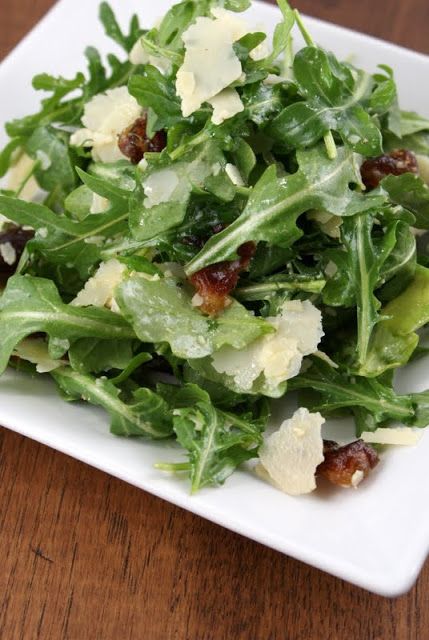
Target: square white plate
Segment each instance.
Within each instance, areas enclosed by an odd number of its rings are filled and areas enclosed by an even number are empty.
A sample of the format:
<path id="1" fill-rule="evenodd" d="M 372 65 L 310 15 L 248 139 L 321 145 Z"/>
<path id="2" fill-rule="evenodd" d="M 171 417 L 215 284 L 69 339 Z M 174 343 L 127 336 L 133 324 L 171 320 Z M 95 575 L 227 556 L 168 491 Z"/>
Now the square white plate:
<path id="1" fill-rule="evenodd" d="M 429 485 L 428 481 L 429 431 L 416 448 L 398 448 L 387 453 L 377 471 L 358 491 L 322 491 L 305 497 L 293 498 L 282 494 L 249 473 L 237 472 L 222 489 L 204 491 L 190 498 L 186 483 L 156 471 L 153 466 L 156 461 L 178 460 L 179 454 L 173 445 L 149 444 L 118 439 L 108 433 L 108 418 L 102 411 L 88 406 L 66 404 L 57 395 L 49 380 L 32 379 L 9 372 L 0 381 L 0 424 L 72 456 L 217 523 L 367 589 L 386 596 L 396 596 L 411 587 L 429 551 Z M 61 0 L 37 27 L 0 66 L 0 93 L 8 98 L 0 100 L 0 123 L 28 113 L 37 106 L 40 97 L 31 89 L 30 80 L 38 72 L 72 75 L 84 65 L 83 48 L 91 44 L 106 52 L 112 49 L 97 20 L 98 0 Z M 425 56 L 313 19 L 308 19 L 307 24 L 316 40 L 342 57 L 352 56 L 355 62 L 373 71 L 378 63 L 387 63 L 395 69 L 403 106 L 429 116 L 429 58 Z M 110 0 L 123 24 L 134 10 L 150 25 L 172 4 L 169 0 L 143 3 L 139 0 Z M 429 387 L 428 361 L 421 360 L 408 369 L 400 382 L 401 391 L 422 390 Z M 280 15 L 272 6 L 259 3 L 253 6 L 251 13 L 255 23 L 263 23 L 271 30 Z M 0 145 L 5 142 L 3 130 L 0 134 Z M 278 418 L 288 414 L 284 407 Z"/>

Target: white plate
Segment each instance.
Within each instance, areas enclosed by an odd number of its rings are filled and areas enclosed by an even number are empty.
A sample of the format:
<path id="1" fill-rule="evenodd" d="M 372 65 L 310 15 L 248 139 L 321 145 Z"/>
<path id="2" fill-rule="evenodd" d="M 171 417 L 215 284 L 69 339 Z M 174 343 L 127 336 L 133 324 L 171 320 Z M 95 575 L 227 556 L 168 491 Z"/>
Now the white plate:
<path id="1" fill-rule="evenodd" d="M 158 461 L 177 460 L 179 452 L 171 445 L 149 444 L 118 439 L 109 434 L 107 416 L 96 408 L 63 403 L 48 380 L 32 379 L 8 372 L 0 381 L 0 424 L 70 455 L 219 524 L 367 589 L 388 596 L 395 596 L 407 590 L 415 580 L 428 552 L 429 528 L 429 487 L 427 471 L 429 458 L 429 431 L 417 448 L 399 448 L 388 453 L 376 472 L 358 491 L 328 490 L 304 497 L 294 498 L 282 494 L 246 472 L 238 472 L 220 489 L 203 491 L 195 497 L 189 497 L 187 484 L 155 470 L 152 465 Z M 0 101 L 0 122 L 28 113 L 37 106 L 39 98 L 30 87 L 31 76 L 39 72 L 70 75 L 84 65 L 82 50 L 90 43 L 105 51 L 112 49 L 97 22 L 98 0 L 61 0 L 37 27 L 0 66 L 1 95 L 8 98 Z M 373 71 L 378 63 L 387 63 L 396 70 L 403 106 L 429 116 L 429 95 L 427 85 L 429 74 L 429 58 L 326 23 L 308 19 L 308 25 L 317 41 L 343 57 L 354 55 L 354 61 Z M 169 0 L 143 3 L 139 0 L 113 0 L 112 4 L 122 22 L 135 10 L 150 24 L 169 7 Z M 402 382 L 402 390 L 429 388 L 428 362 L 421 361 L 409 369 Z M 278 18 L 278 12 L 271 5 L 257 4 L 252 9 L 253 19 L 271 28 Z M 1 132 L 0 144 L 6 139 Z"/>

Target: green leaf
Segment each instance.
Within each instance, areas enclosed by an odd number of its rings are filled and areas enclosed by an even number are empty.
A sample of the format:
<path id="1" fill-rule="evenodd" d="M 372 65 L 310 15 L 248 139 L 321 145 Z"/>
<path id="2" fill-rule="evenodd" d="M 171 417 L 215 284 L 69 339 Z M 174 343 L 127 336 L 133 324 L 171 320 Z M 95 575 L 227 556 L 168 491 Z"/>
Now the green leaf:
<path id="1" fill-rule="evenodd" d="M 0 372 L 4 371 L 14 348 L 22 339 L 33 333 L 43 332 L 54 338 L 73 340 L 84 337 L 108 339 L 129 339 L 134 337 L 134 332 L 122 317 L 105 309 L 75 307 L 63 303 L 53 282 L 45 279 L 28 276 L 22 276 L 16 275 L 9 279 L 7 286 L 0 300 L 0 333 L 2 337 L 0 348 Z"/>
<path id="2" fill-rule="evenodd" d="M 193 190 L 200 192 L 205 189 L 207 179 L 214 174 L 219 174 L 225 168 L 226 160 L 216 141 L 212 141 L 197 147 L 176 162 L 171 162 L 168 155 L 164 154 L 159 160 L 151 163 L 143 175 L 142 185 L 137 187 L 130 202 L 130 228 L 134 238 L 138 240 L 149 240 L 177 226 L 183 222 Z M 154 180 L 168 182 L 173 180 L 175 185 L 172 192 L 167 200 L 151 206 L 143 191 Z"/>
<path id="3" fill-rule="evenodd" d="M 81 373 L 98 373 L 117 369 L 122 370 L 126 368 L 133 357 L 132 340 L 102 340 L 91 338 L 81 338 L 72 344 L 68 352 L 70 363 L 73 369 Z"/>
<path id="4" fill-rule="evenodd" d="M 402 137 L 411 135 L 420 132 L 425 131 L 429 131 L 429 119 L 425 118 L 414 112 L 405 111 L 401 111 L 401 121 L 400 132 Z"/>
<path id="5" fill-rule="evenodd" d="M 234 162 L 244 180 L 248 183 L 252 172 L 257 164 L 257 160 L 254 152 L 252 148 L 243 138 L 239 138 L 236 143 L 234 151 Z"/>
<path id="6" fill-rule="evenodd" d="M 211 402 L 207 393 L 200 391 L 197 395 L 195 390 L 188 390 L 195 385 L 186 385 L 188 400 L 193 402 L 188 407 L 174 410 L 174 427 L 179 443 L 189 452 L 190 472 L 193 494 L 205 486 L 217 486 L 223 484 L 239 465 L 257 455 L 257 448 L 261 442 L 260 431 L 244 418 L 218 411 Z"/>
<path id="7" fill-rule="evenodd" d="M 269 124 L 274 117 L 283 109 L 283 84 L 271 85 L 265 85 L 262 83 L 253 83 L 244 88 L 242 96 L 242 101 L 246 108 L 246 114 L 249 119 L 259 126 Z"/>
<path id="8" fill-rule="evenodd" d="M 318 358 L 312 358 L 312 366 L 303 373 L 289 381 L 290 389 L 298 390 L 305 389 L 311 390 L 314 395 L 310 403 L 306 402 L 309 409 L 316 411 L 320 411 L 325 415 L 343 408 L 353 409 L 360 408 L 366 409 L 373 417 L 377 424 L 390 420 L 407 421 L 413 417 L 414 411 L 410 396 L 399 396 L 390 388 L 378 380 L 361 377 L 350 377 L 343 372 L 334 369 Z"/>
<path id="9" fill-rule="evenodd" d="M 266 59 L 258 62 L 255 66 L 268 66 L 276 62 L 280 55 L 291 46 L 292 41 L 291 36 L 291 32 L 295 22 L 295 14 L 286 0 L 277 0 L 277 3 L 282 13 L 283 19 L 275 28 L 273 38 L 273 49 L 271 55 Z"/>
<path id="10" fill-rule="evenodd" d="M 410 426 L 416 427 L 425 428 L 429 425 L 429 391 L 425 391 L 419 393 L 411 394 L 411 398 L 414 406 L 415 412 L 414 418 L 406 423 Z"/>
<path id="11" fill-rule="evenodd" d="M 242 12 L 248 9 L 251 5 L 251 0 L 224 0 L 223 5 L 225 9 L 236 12 Z"/>
<path id="12" fill-rule="evenodd" d="M 170 278 L 149 277 L 136 274 L 120 284 L 116 291 L 115 298 L 120 307 L 124 317 L 130 322 L 142 342 L 169 343 L 173 354 L 181 358 L 199 358 L 210 354 L 224 345 L 230 345 L 238 348 L 242 348 L 260 336 L 272 332 L 272 327 L 263 319 L 255 317 L 243 307 L 235 301 L 219 318 L 211 319 L 201 314 L 191 303 L 192 294 L 185 291 L 182 284 Z"/>
<path id="13" fill-rule="evenodd" d="M 346 216 L 380 205 L 384 200 L 383 196 L 365 196 L 349 188 L 350 183 L 360 184 L 360 175 L 354 154 L 346 149 L 340 149 L 337 158 L 333 161 L 328 160 L 323 146 L 310 150 L 297 153 L 299 169 L 295 174 L 279 177 L 275 166 L 270 166 L 253 189 L 246 207 L 241 216 L 226 229 L 210 239 L 202 250 L 186 267 L 187 275 L 192 274 L 206 266 L 233 257 L 237 248 L 246 241 L 265 242 L 283 247 L 289 247 L 302 236 L 302 232 L 295 224 L 301 214 L 311 209 L 322 209 L 332 214 Z"/>
<path id="14" fill-rule="evenodd" d="M 298 52 L 294 59 L 294 74 L 303 102 L 297 102 L 285 108 L 274 120 L 268 130 L 272 138 L 278 143 L 294 148 L 304 148 L 313 145 L 331 130 L 337 131 L 341 136 L 345 144 L 355 151 L 367 156 L 376 156 L 382 154 L 382 138 L 379 129 L 363 107 L 362 102 L 368 97 L 372 84 L 371 77 L 360 71 L 355 73 L 355 77 L 347 65 L 339 63 L 334 56 L 315 46 L 309 46 Z"/>
<path id="15" fill-rule="evenodd" d="M 65 132 L 55 129 L 49 125 L 37 128 L 26 142 L 25 147 L 26 153 L 37 162 L 35 173 L 36 180 L 42 188 L 48 192 L 55 191 L 58 195 L 57 200 L 61 203 L 69 192 L 74 189 L 77 184 L 77 177 L 74 167 L 75 158 L 72 157 L 69 145 L 69 137 Z"/>
<path id="16" fill-rule="evenodd" d="M 385 116 L 387 120 L 387 127 L 394 135 L 402 137 L 401 114 L 398 102 L 398 97 L 396 84 L 394 78 L 393 70 L 386 65 L 379 65 L 380 70 L 386 72 L 375 74 L 373 77 L 377 84 L 370 98 L 370 108 L 372 112 L 381 116 Z"/>
<path id="17" fill-rule="evenodd" d="M 388 370 L 396 368 L 407 363 L 418 344 L 419 338 L 416 331 L 429 322 L 429 269 L 417 265 L 414 279 L 404 292 L 385 306 L 381 312 L 383 319 L 378 325 L 373 335 L 365 364 L 362 368 L 360 374 L 369 377 L 378 376 Z"/>
<path id="18" fill-rule="evenodd" d="M 145 65 L 144 71 L 131 77 L 128 84 L 128 88 L 131 95 L 135 97 L 141 106 L 147 109 L 151 108 L 156 115 L 156 124 L 153 128 L 157 131 L 161 129 L 168 128 L 184 120 L 181 110 L 181 105 L 176 93 L 174 82 L 154 67 L 150 65 Z"/>
<path id="19" fill-rule="evenodd" d="M 113 40 L 127 52 L 130 52 L 142 31 L 139 25 L 138 17 L 134 14 L 131 19 L 129 33 L 127 34 L 123 33 L 117 21 L 114 13 L 110 6 L 107 2 L 102 2 L 99 9 L 99 17 L 105 29 L 106 35 Z"/>
<path id="20" fill-rule="evenodd" d="M 12 139 L 3 149 L 0 154 L 0 178 L 4 176 L 10 168 L 13 162 L 15 152 L 19 150 L 22 146 L 26 139 L 17 137 Z"/>
<path id="21" fill-rule="evenodd" d="M 121 213 L 115 206 L 104 214 L 99 214 L 81 222 L 74 222 L 64 216 L 57 215 L 45 206 L 0 195 L 0 212 L 12 221 L 21 226 L 29 226 L 39 231 L 35 238 L 27 245 L 30 252 L 37 251 L 50 263 L 63 265 L 69 263 L 77 267 L 83 278 L 87 277 L 91 268 L 100 260 L 100 246 L 99 239 L 109 238 L 127 230 L 128 213 Z M 111 197 L 116 197 L 117 192 L 113 187 L 99 188 L 94 179 L 89 182 L 94 188 L 98 188 Z"/>
<path id="22" fill-rule="evenodd" d="M 388 176 L 384 178 L 381 184 L 382 188 L 388 195 L 391 201 L 395 204 L 400 205 L 409 211 L 413 213 L 416 219 L 414 226 L 420 229 L 429 229 L 429 188 L 419 176 L 409 173 L 396 176 Z"/>
<path id="23" fill-rule="evenodd" d="M 72 400 L 77 400 L 81 399 L 104 408 L 111 415 L 111 432 L 116 435 L 128 437 L 149 437 L 155 439 L 162 439 L 168 437 L 172 434 L 172 420 L 170 410 L 166 402 L 156 394 L 148 389 L 140 389 L 135 392 L 132 403 L 127 404 L 120 399 L 120 392 L 111 382 L 104 378 L 97 378 L 79 373 L 68 367 L 55 370 L 51 374 L 63 392 Z"/>
<path id="24" fill-rule="evenodd" d="M 341 248 L 333 252 L 328 250 L 327 255 L 337 265 L 337 270 L 326 286 L 323 295 L 325 304 L 336 306 L 357 306 L 357 359 L 358 367 L 364 367 L 367 357 L 370 339 L 374 328 L 380 318 L 378 312 L 381 305 L 374 292 L 382 278 L 382 267 L 391 255 L 396 243 L 396 230 L 397 222 L 390 226 L 380 241 L 375 241 L 372 236 L 374 222 L 372 214 L 365 213 L 349 218 L 345 218 L 341 227 L 341 235 L 345 251 Z"/>

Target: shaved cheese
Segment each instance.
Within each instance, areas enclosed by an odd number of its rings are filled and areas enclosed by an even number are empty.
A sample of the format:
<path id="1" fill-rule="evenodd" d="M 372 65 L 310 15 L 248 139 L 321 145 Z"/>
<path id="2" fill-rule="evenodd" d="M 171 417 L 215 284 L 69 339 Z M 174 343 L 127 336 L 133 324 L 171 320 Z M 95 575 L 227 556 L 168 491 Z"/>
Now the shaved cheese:
<path id="1" fill-rule="evenodd" d="M 396 428 L 379 428 L 373 432 L 366 431 L 362 433 L 361 438 L 364 442 L 368 443 L 405 446 L 412 446 L 418 443 L 422 436 L 422 432 L 413 430 L 405 427 L 398 427 Z"/>
<path id="2" fill-rule="evenodd" d="M 236 387 L 244 392 L 250 391 L 257 378 L 263 373 L 266 379 L 267 393 L 276 394 L 276 390 L 281 383 L 297 375 L 300 371 L 304 356 L 315 352 L 323 335 L 322 320 L 321 312 L 309 301 L 297 301 L 288 301 L 284 304 L 280 316 L 266 319 L 276 329 L 275 333 L 260 338 L 245 348 L 240 350 L 229 347 L 224 347 L 212 355 L 212 365 L 216 371 L 233 377 Z"/>
<path id="3" fill-rule="evenodd" d="M 209 100 L 208 101 L 213 108 L 212 122 L 217 125 L 221 124 L 226 120 L 231 118 L 237 114 L 244 111 L 244 106 L 238 93 L 235 89 L 230 88 L 224 90 Z"/>
<path id="4" fill-rule="evenodd" d="M 127 87 L 120 87 L 109 90 L 105 93 L 97 95 L 85 105 L 84 113 L 82 120 L 84 127 L 73 134 L 70 139 L 70 145 L 92 147 L 92 156 L 95 161 L 108 162 L 114 162 L 124 158 L 118 146 L 118 135 L 134 123 L 142 115 L 142 109 L 134 97 L 129 94 Z"/>
<path id="5" fill-rule="evenodd" d="M 22 184 L 34 167 L 35 161 L 23 152 L 9 172 L 7 178 L 7 186 L 9 190 L 14 191 L 19 190 Z M 19 198 L 26 201 L 31 201 L 40 192 L 40 188 L 34 176 L 31 176 L 26 183 L 20 193 Z"/>
<path id="6" fill-rule="evenodd" d="M 150 208 L 156 205 L 169 201 L 172 197 L 176 189 L 179 185 L 179 179 L 176 173 L 170 169 L 163 169 L 152 174 L 143 182 L 144 192 L 146 197 L 144 201 L 144 205 L 146 208 Z"/>
<path id="7" fill-rule="evenodd" d="M 64 364 L 59 360 L 55 360 L 50 357 L 47 344 L 43 339 L 25 339 L 18 344 L 15 348 L 13 354 L 14 355 L 26 361 L 36 365 L 36 369 L 38 373 L 48 373 L 62 366 Z"/>
<path id="8" fill-rule="evenodd" d="M 155 67 L 162 73 L 168 73 L 171 69 L 171 64 L 169 60 L 161 56 L 155 56 L 147 53 L 142 44 L 141 39 L 139 39 L 134 45 L 129 55 L 129 59 L 132 65 L 140 65 L 149 64 Z"/>
<path id="9" fill-rule="evenodd" d="M 268 473 L 271 483 L 284 492 L 294 496 L 312 492 L 316 487 L 316 481 L 315 476 L 317 467 L 324 460 L 321 428 L 325 421 L 320 413 L 310 413 L 306 408 L 300 408 L 295 413 L 292 418 L 283 422 L 279 430 L 268 437 L 260 449 L 259 456 L 263 469 Z"/>
<path id="10" fill-rule="evenodd" d="M 342 224 L 343 220 L 340 216 L 333 215 L 323 211 L 313 211 L 308 214 L 308 218 L 315 221 L 319 223 L 321 230 L 328 236 L 336 239 L 341 237 L 341 233 L 340 228 Z"/>
<path id="11" fill-rule="evenodd" d="M 227 175 L 230 179 L 233 184 L 237 186 L 244 186 L 244 182 L 239 170 L 236 166 L 230 163 L 228 163 L 225 167 L 225 171 Z"/>
<path id="12" fill-rule="evenodd" d="M 214 18 L 200 17 L 183 33 L 182 37 L 185 47 L 185 55 L 183 64 L 178 71 L 176 81 L 176 90 L 182 101 L 182 114 L 187 117 L 199 109 L 204 102 L 209 101 L 240 78 L 242 74 L 242 68 L 241 63 L 234 50 L 233 44 L 249 31 L 247 24 L 228 11 L 218 8 L 212 11 Z M 236 109 L 239 103 L 235 98 Z"/>
<path id="13" fill-rule="evenodd" d="M 95 275 L 87 281 L 85 286 L 71 303 L 72 305 L 81 307 L 92 306 L 102 307 L 106 306 L 111 308 L 114 303 L 114 293 L 116 286 L 122 282 L 126 267 L 116 259 L 112 259 L 108 261 L 101 263 Z"/>
<path id="14" fill-rule="evenodd" d="M 429 157 L 425 155 L 419 155 L 421 154 L 417 155 L 416 155 L 418 166 L 420 176 L 427 185 L 429 185 Z"/>
<path id="15" fill-rule="evenodd" d="M 107 211 L 110 205 L 110 201 L 106 198 L 99 195 L 100 194 L 93 193 L 92 204 L 91 203 L 90 213 L 93 214 L 103 213 L 103 212 Z"/>

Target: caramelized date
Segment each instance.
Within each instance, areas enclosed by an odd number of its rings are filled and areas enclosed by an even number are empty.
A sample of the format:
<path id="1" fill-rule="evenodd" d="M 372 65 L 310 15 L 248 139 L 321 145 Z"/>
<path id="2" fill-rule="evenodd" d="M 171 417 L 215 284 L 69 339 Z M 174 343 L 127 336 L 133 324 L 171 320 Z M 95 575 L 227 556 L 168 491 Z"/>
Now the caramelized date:
<path id="1" fill-rule="evenodd" d="M 147 118 L 144 116 L 137 119 L 131 126 L 126 129 L 119 135 L 118 144 L 119 148 L 123 155 L 130 159 L 132 163 L 137 164 L 141 161 L 147 152 L 161 152 L 166 146 L 166 135 L 164 131 L 157 132 L 153 138 L 148 138 L 146 133 L 147 129 Z"/>
<path id="2" fill-rule="evenodd" d="M 209 266 L 191 276 L 190 280 L 203 300 L 203 304 L 199 307 L 203 312 L 209 315 L 215 315 L 225 309 L 230 302 L 229 295 L 236 287 L 240 274 L 243 270 L 247 269 L 255 252 L 257 246 L 252 242 L 247 242 L 240 247 L 237 251 L 239 258 L 233 261 L 224 261 Z"/>
<path id="3" fill-rule="evenodd" d="M 25 230 L 20 227 L 14 226 L 0 233 L 0 276 L 2 280 L 10 276 L 14 273 L 20 258 L 28 241 L 34 237 L 34 232 L 30 230 Z"/>
<path id="4" fill-rule="evenodd" d="M 322 476 L 328 479 L 331 483 L 344 487 L 356 487 L 362 480 L 368 476 L 370 472 L 379 462 L 379 457 L 375 450 L 360 439 L 347 445 L 340 447 L 334 442 L 330 441 L 324 441 L 324 461 L 319 466 L 317 470 L 316 475 Z"/>
<path id="5" fill-rule="evenodd" d="M 368 190 L 375 189 L 387 175 L 393 175 L 397 176 L 409 172 L 418 174 L 418 166 L 416 157 L 413 152 L 403 149 L 397 149 L 388 154 L 366 160 L 361 167 L 361 174 L 363 182 Z"/>

